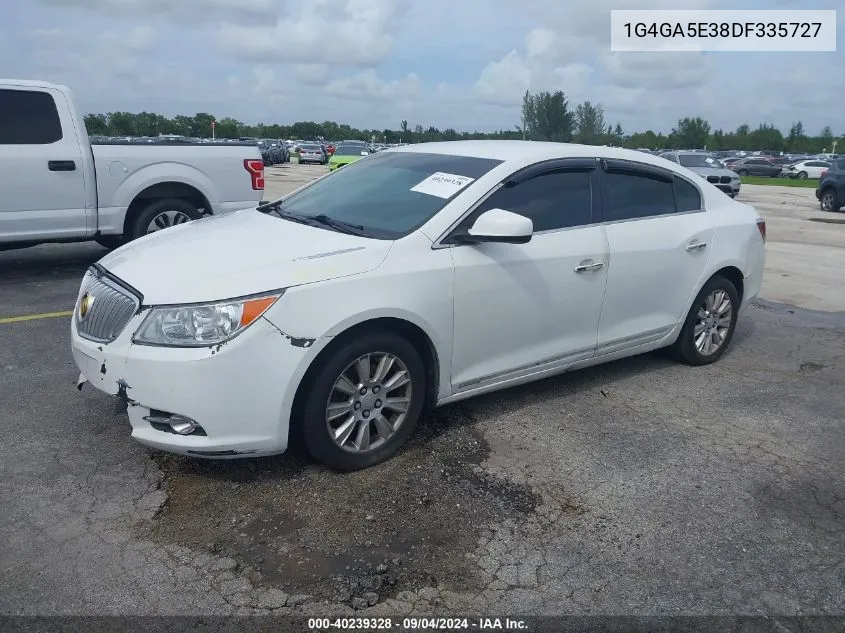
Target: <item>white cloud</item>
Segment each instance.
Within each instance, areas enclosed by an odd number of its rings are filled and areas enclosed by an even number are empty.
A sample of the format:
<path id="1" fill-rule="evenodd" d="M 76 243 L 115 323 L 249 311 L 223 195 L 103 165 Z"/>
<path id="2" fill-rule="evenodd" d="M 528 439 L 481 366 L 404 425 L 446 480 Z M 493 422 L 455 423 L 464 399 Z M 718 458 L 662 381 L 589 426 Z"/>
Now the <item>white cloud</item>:
<path id="1" fill-rule="evenodd" d="M 365 70 L 355 75 L 331 81 L 325 86 L 325 93 L 330 96 L 344 99 L 364 101 L 396 99 L 409 100 L 417 98 L 421 92 L 422 86 L 417 75 L 411 74 L 400 80 L 385 81 L 379 78 L 374 70 Z"/>
<path id="2" fill-rule="evenodd" d="M 610 9 L 643 8 L 642 0 L 592 0 L 580 4 L 555 0 L 430 0 L 421 3 L 408 0 L 30 0 L 16 3 L 0 24 L 0 75 L 39 78 L 71 85 L 83 111 L 152 110 L 168 114 L 207 112 L 248 121 L 336 120 L 358 126 L 397 128 L 403 118 L 413 125 L 475 129 L 510 129 L 519 119 L 524 90 L 563 90 L 573 105 L 584 100 L 603 103 L 609 122 L 621 121 L 626 131 L 649 128 L 667 131 L 683 116 L 704 116 L 715 127 L 735 128 L 741 123 L 772 122 L 784 129 L 799 118 L 812 131 L 831 124 L 835 131 L 845 131 L 845 112 L 838 106 L 845 88 L 845 73 L 825 72 L 842 66 L 845 53 L 780 54 L 610 53 L 609 46 Z M 732 0 L 680 0 L 684 8 L 734 8 Z M 839 0 L 809 0 L 794 0 L 790 7 L 838 8 Z M 678 9 L 679 0 L 647 0 L 648 9 Z M 839 29 L 845 29 L 845 12 L 839 11 Z"/>
<path id="3" fill-rule="evenodd" d="M 223 50 L 240 59 L 284 63 L 330 63 L 350 66 L 373 67 L 386 58 L 392 51 L 394 44 L 394 32 L 398 21 L 408 7 L 407 0 L 312 0 L 301 4 L 298 11 L 267 25 L 252 25 L 222 24 L 218 29 L 217 38 Z"/>

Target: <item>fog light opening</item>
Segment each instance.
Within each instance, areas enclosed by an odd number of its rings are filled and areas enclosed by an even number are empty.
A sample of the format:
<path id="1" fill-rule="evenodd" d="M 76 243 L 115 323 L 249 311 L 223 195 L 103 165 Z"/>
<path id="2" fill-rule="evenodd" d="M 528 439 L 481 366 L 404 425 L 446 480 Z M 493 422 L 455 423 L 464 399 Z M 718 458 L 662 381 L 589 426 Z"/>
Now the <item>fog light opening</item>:
<path id="1" fill-rule="evenodd" d="M 188 435 L 194 432 L 199 426 L 196 422 L 188 418 L 181 416 L 175 415 L 170 418 L 168 423 L 173 431 L 177 434 L 184 435 Z"/>
<path id="2" fill-rule="evenodd" d="M 206 435 L 204 429 L 195 421 L 185 416 L 156 410 L 151 410 L 150 415 L 144 416 L 144 420 L 150 423 L 154 429 L 161 431 L 185 436 L 190 435 Z"/>

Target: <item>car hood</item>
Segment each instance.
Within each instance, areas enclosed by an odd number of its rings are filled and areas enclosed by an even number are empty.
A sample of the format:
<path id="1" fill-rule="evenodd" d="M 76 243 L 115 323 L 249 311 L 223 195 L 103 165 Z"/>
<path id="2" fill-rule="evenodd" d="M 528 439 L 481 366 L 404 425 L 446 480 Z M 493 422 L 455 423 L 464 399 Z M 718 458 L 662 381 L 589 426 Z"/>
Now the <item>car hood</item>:
<path id="1" fill-rule="evenodd" d="M 295 223 L 251 209 L 208 217 L 140 238 L 114 251 L 100 260 L 101 266 L 143 294 L 145 305 L 156 305 L 216 301 L 363 273 L 377 268 L 389 252 L 392 242 L 345 234 L 330 230 Z"/>
<path id="2" fill-rule="evenodd" d="M 725 176 L 736 177 L 736 173 L 729 169 L 720 167 L 686 167 L 691 171 L 706 178 L 708 176 Z"/>
<path id="3" fill-rule="evenodd" d="M 357 161 L 365 157 L 362 156 L 348 155 L 335 155 L 337 154 L 331 156 L 331 162 L 336 163 L 349 163 Z"/>

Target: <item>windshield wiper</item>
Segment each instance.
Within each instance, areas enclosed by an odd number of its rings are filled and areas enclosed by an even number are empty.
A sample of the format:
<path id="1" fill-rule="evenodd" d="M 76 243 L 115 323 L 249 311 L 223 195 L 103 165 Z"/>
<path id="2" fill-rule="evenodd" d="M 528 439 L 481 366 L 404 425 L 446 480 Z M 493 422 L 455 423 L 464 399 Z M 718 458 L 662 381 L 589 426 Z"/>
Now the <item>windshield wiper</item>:
<path id="1" fill-rule="evenodd" d="M 361 225 L 350 223 L 330 217 L 324 214 L 320 214 L 315 216 L 309 216 L 310 219 L 318 223 L 331 228 L 340 232 L 362 236 L 368 235 L 363 225 Z"/>
<path id="2" fill-rule="evenodd" d="M 295 214 L 284 210 L 282 199 L 277 201 L 266 203 L 258 206 L 257 210 L 263 213 L 275 212 L 280 218 L 302 224 L 313 226 L 317 226 L 328 227 L 339 232 L 355 235 L 364 236 L 368 235 L 363 225 L 359 225 L 346 222 L 332 218 L 324 214 L 313 216 Z"/>

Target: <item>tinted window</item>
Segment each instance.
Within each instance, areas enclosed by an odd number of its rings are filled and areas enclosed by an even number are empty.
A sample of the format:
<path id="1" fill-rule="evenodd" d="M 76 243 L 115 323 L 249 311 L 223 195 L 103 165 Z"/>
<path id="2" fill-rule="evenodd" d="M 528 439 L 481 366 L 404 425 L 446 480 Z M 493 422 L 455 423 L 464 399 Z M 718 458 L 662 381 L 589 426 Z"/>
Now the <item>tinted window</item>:
<path id="1" fill-rule="evenodd" d="M 705 154 L 688 154 L 686 155 L 680 155 L 679 160 L 680 164 L 687 167 L 693 167 L 716 168 L 720 166 L 719 162 L 712 156 Z"/>
<path id="2" fill-rule="evenodd" d="M 15 90 L 0 90 L 0 144 L 50 144 L 62 139 L 62 131 L 58 113 L 54 99 L 50 94 L 42 92 Z"/>
<path id="3" fill-rule="evenodd" d="M 367 234 L 375 238 L 394 239 L 407 235 L 438 213 L 459 190 L 447 198 L 442 197 L 443 190 L 429 180 L 436 172 L 478 179 L 503 161 L 473 157 L 415 152 L 386 152 L 372 155 L 364 160 L 356 161 L 284 199 L 283 210 L 297 215 L 314 216 L 324 214 L 330 218 L 362 226 Z"/>
<path id="4" fill-rule="evenodd" d="M 360 145 L 342 145 L 337 147 L 334 154 L 338 156 L 361 156 L 362 151 L 367 151 L 366 146 Z"/>
<path id="5" fill-rule="evenodd" d="M 695 211 L 702 208 L 700 193 L 697 188 L 687 181 L 676 176 L 675 181 L 675 186 L 676 208 L 678 212 L 691 211 Z"/>
<path id="6" fill-rule="evenodd" d="M 535 232 L 589 224 L 591 220 L 592 199 L 591 170 L 567 170 L 540 175 L 514 186 L 501 188 L 483 202 L 473 215 L 477 217 L 483 211 L 499 208 L 528 217 L 533 221 Z"/>
<path id="7" fill-rule="evenodd" d="M 610 221 L 632 219 L 674 213 L 675 209 L 674 191 L 672 179 L 660 177 L 646 172 L 609 170 L 604 177 L 608 193 L 609 203 L 605 212 L 605 220 Z"/>

